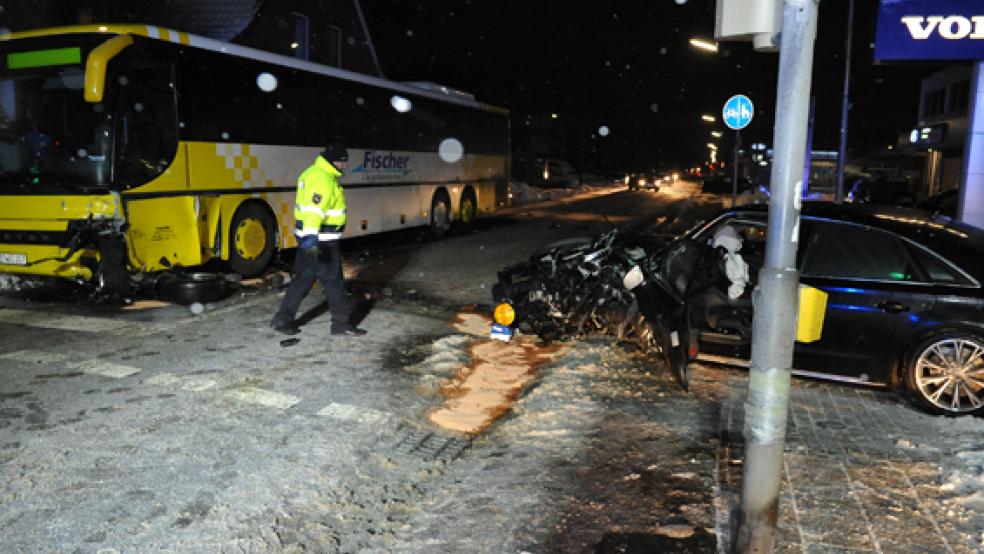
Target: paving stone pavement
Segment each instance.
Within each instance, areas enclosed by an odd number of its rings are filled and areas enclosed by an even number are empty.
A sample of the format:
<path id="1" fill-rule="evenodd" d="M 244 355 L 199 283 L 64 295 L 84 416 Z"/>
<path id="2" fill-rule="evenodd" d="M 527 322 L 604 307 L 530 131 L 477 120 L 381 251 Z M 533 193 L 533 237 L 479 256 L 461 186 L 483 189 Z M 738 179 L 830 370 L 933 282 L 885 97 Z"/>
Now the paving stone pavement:
<path id="1" fill-rule="evenodd" d="M 842 552 L 898 552 L 955 553 L 984 552 L 984 517 L 981 512 L 980 493 L 960 486 L 961 476 L 981 476 L 980 455 L 984 445 L 984 422 L 979 418 L 947 418 L 926 414 L 892 391 L 865 388 L 794 378 L 791 390 L 780 504 L 780 516 L 776 551 L 796 553 Z M 742 450 L 743 403 L 747 394 L 747 372 L 701 365 L 696 372 L 703 378 L 726 382 L 727 394 L 722 399 L 718 464 L 721 487 L 718 500 L 719 520 L 725 534 L 731 534 L 727 520 L 739 503 Z"/>
<path id="2" fill-rule="evenodd" d="M 411 424 L 429 402 L 414 389 L 426 381 L 413 372 L 365 371 L 366 355 L 338 341 L 331 356 L 314 356 L 310 339 L 286 350 L 276 346 L 274 362 L 263 356 L 279 338 L 263 339 L 274 296 L 239 305 L 238 319 L 255 340 L 214 340 L 236 330 L 211 329 L 224 315 L 218 309 L 187 322 L 143 320 L 138 328 L 161 336 L 162 344 L 107 349 L 91 339 L 92 329 L 113 334 L 124 330 L 119 319 L 58 315 L 19 323 L 17 339 L 7 337 L 0 363 L 8 371 L 0 405 L 0 475 L 6 537 L 0 552 L 67 551 L 81 541 L 86 552 L 113 545 L 123 551 L 350 552 L 650 552 L 726 550 L 741 480 L 743 406 L 748 380 L 744 370 L 704 365 L 694 367 L 691 394 L 683 393 L 664 372 L 642 373 L 628 355 L 620 356 L 607 342 L 582 342 L 565 362 L 548 370 L 498 425 L 475 442 Z M 929 416 L 890 391 L 794 378 L 784 465 L 777 550 L 781 552 L 984 552 L 984 420 Z M 382 304 L 372 315 L 392 325 L 375 324 L 374 341 L 398 342 L 400 329 L 419 329 L 420 344 L 431 345 L 447 324 L 397 304 Z M 52 522 L 45 534 L 75 533 L 64 548 L 37 548 L 37 521 Z M 70 510 L 73 502 L 86 507 L 73 518 L 55 517 L 54 509 Z M 87 412 L 69 408 L 80 390 Z M 81 437 L 88 448 L 72 451 L 64 445 Z M 219 364 L 232 352 L 242 352 L 233 367 Z M 314 322 L 306 332 L 326 331 L 327 322 Z M 197 533 L 198 544 L 171 540 Z M 13 311 L 5 321 L 9 327 L 24 313 Z M 192 487 L 191 475 L 213 476 Z M 380 367 L 410 364 L 369 360 Z M 326 371 L 304 370 L 309 361 Z M 272 449 L 285 452 L 264 459 Z"/>

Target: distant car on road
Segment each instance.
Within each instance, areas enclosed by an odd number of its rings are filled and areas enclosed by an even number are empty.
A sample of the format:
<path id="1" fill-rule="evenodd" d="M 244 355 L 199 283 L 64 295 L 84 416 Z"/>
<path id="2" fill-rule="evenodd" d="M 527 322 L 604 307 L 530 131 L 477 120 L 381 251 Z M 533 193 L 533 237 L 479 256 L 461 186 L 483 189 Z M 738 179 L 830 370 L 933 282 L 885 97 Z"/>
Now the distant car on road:
<path id="1" fill-rule="evenodd" d="M 795 343 L 793 362 L 794 373 L 848 382 L 893 387 L 901 385 L 918 404 L 934 413 L 953 416 L 984 413 L 984 230 L 943 217 L 933 218 L 918 209 L 807 202 L 803 204 L 797 265 L 803 283 L 828 293 L 821 338 L 813 343 Z M 685 384 L 687 362 L 694 360 L 747 366 L 751 348 L 753 308 L 748 287 L 738 299 L 730 299 L 725 288 L 703 276 L 714 261 L 714 250 L 708 241 L 727 224 L 744 239 L 740 253 L 749 266 L 748 274 L 754 280 L 763 262 L 768 215 L 767 206 L 751 206 L 727 210 L 639 262 L 652 291 L 653 313 L 642 312 L 657 337 L 665 337 L 658 350 Z"/>
<path id="2" fill-rule="evenodd" d="M 629 190 L 651 190 L 655 192 L 659 192 L 659 186 L 662 181 L 661 177 L 657 174 L 653 172 L 637 172 L 626 175 L 625 182 Z"/>

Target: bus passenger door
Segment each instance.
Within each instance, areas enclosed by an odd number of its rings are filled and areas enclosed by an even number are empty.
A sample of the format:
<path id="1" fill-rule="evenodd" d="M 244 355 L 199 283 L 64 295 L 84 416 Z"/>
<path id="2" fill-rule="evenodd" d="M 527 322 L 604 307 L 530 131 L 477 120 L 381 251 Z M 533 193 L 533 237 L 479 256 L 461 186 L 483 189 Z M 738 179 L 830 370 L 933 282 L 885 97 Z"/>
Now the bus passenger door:
<path id="1" fill-rule="evenodd" d="M 159 271 L 176 267 L 201 265 L 205 257 L 201 239 L 202 204 L 198 199 L 186 195 L 188 189 L 186 157 L 178 147 L 177 119 L 173 65 L 144 64 L 132 56 L 126 56 L 114 69 L 112 77 L 117 94 L 114 140 L 114 182 L 126 200 L 129 248 L 132 265 L 143 271 Z"/>
<path id="2" fill-rule="evenodd" d="M 184 156 L 178 150 L 177 116 L 175 101 L 174 71 L 171 65 L 136 66 L 119 68 L 115 73 L 117 96 L 115 147 L 114 182 L 123 190 L 145 193 L 153 191 L 168 192 L 183 191 L 188 187 Z"/>

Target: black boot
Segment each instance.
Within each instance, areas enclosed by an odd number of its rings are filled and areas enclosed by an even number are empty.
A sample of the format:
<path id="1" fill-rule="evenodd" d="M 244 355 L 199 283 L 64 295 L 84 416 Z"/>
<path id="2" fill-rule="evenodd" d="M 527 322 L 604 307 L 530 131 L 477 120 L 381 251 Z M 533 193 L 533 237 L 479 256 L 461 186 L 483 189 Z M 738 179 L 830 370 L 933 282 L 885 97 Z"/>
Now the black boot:
<path id="1" fill-rule="evenodd" d="M 349 323 L 337 325 L 333 324 L 331 330 L 331 335 L 340 336 L 362 336 L 368 333 L 366 330 L 357 327 Z"/>
<path id="2" fill-rule="evenodd" d="M 293 321 L 286 321 L 279 318 L 275 317 L 270 323 L 270 327 L 280 333 L 287 335 L 295 335 L 301 331 Z"/>

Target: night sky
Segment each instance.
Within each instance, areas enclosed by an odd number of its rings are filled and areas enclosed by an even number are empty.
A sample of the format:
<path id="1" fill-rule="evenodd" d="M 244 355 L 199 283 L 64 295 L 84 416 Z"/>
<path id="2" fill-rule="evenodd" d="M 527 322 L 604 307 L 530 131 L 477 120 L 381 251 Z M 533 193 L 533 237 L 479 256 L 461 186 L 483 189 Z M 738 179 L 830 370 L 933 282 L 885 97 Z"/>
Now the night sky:
<path id="1" fill-rule="evenodd" d="M 608 161 L 628 167 L 692 165 L 705 158 L 711 129 L 725 130 L 720 122 L 716 126 L 700 122 L 702 112 L 719 116 L 724 101 L 733 94 L 746 93 L 756 104 L 756 118 L 744 133 L 746 142 L 771 142 L 778 54 L 755 53 L 749 43 L 722 43 L 717 55 L 697 50 L 687 42 L 693 37 L 713 38 L 714 0 L 614 0 L 606 2 L 483 0 L 361 0 L 386 78 L 397 80 L 429 80 L 474 93 L 478 100 L 508 108 L 512 114 L 514 149 L 521 147 L 528 129 L 559 128 L 564 138 L 565 157 L 591 165 L 583 153 L 598 152 Z M 907 64 L 877 65 L 871 58 L 877 2 L 858 0 L 855 26 L 849 147 L 855 156 L 881 149 L 894 142 L 898 132 L 915 124 L 920 79 L 940 66 Z M 821 4 L 813 86 L 816 99 L 815 149 L 837 149 L 840 118 L 847 0 L 824 0 Z M 596 135 L 601 124 L 612 130 L 606 139 Z M 717 141 L 722 148 L 731 148 L 727 141 Z"/>

